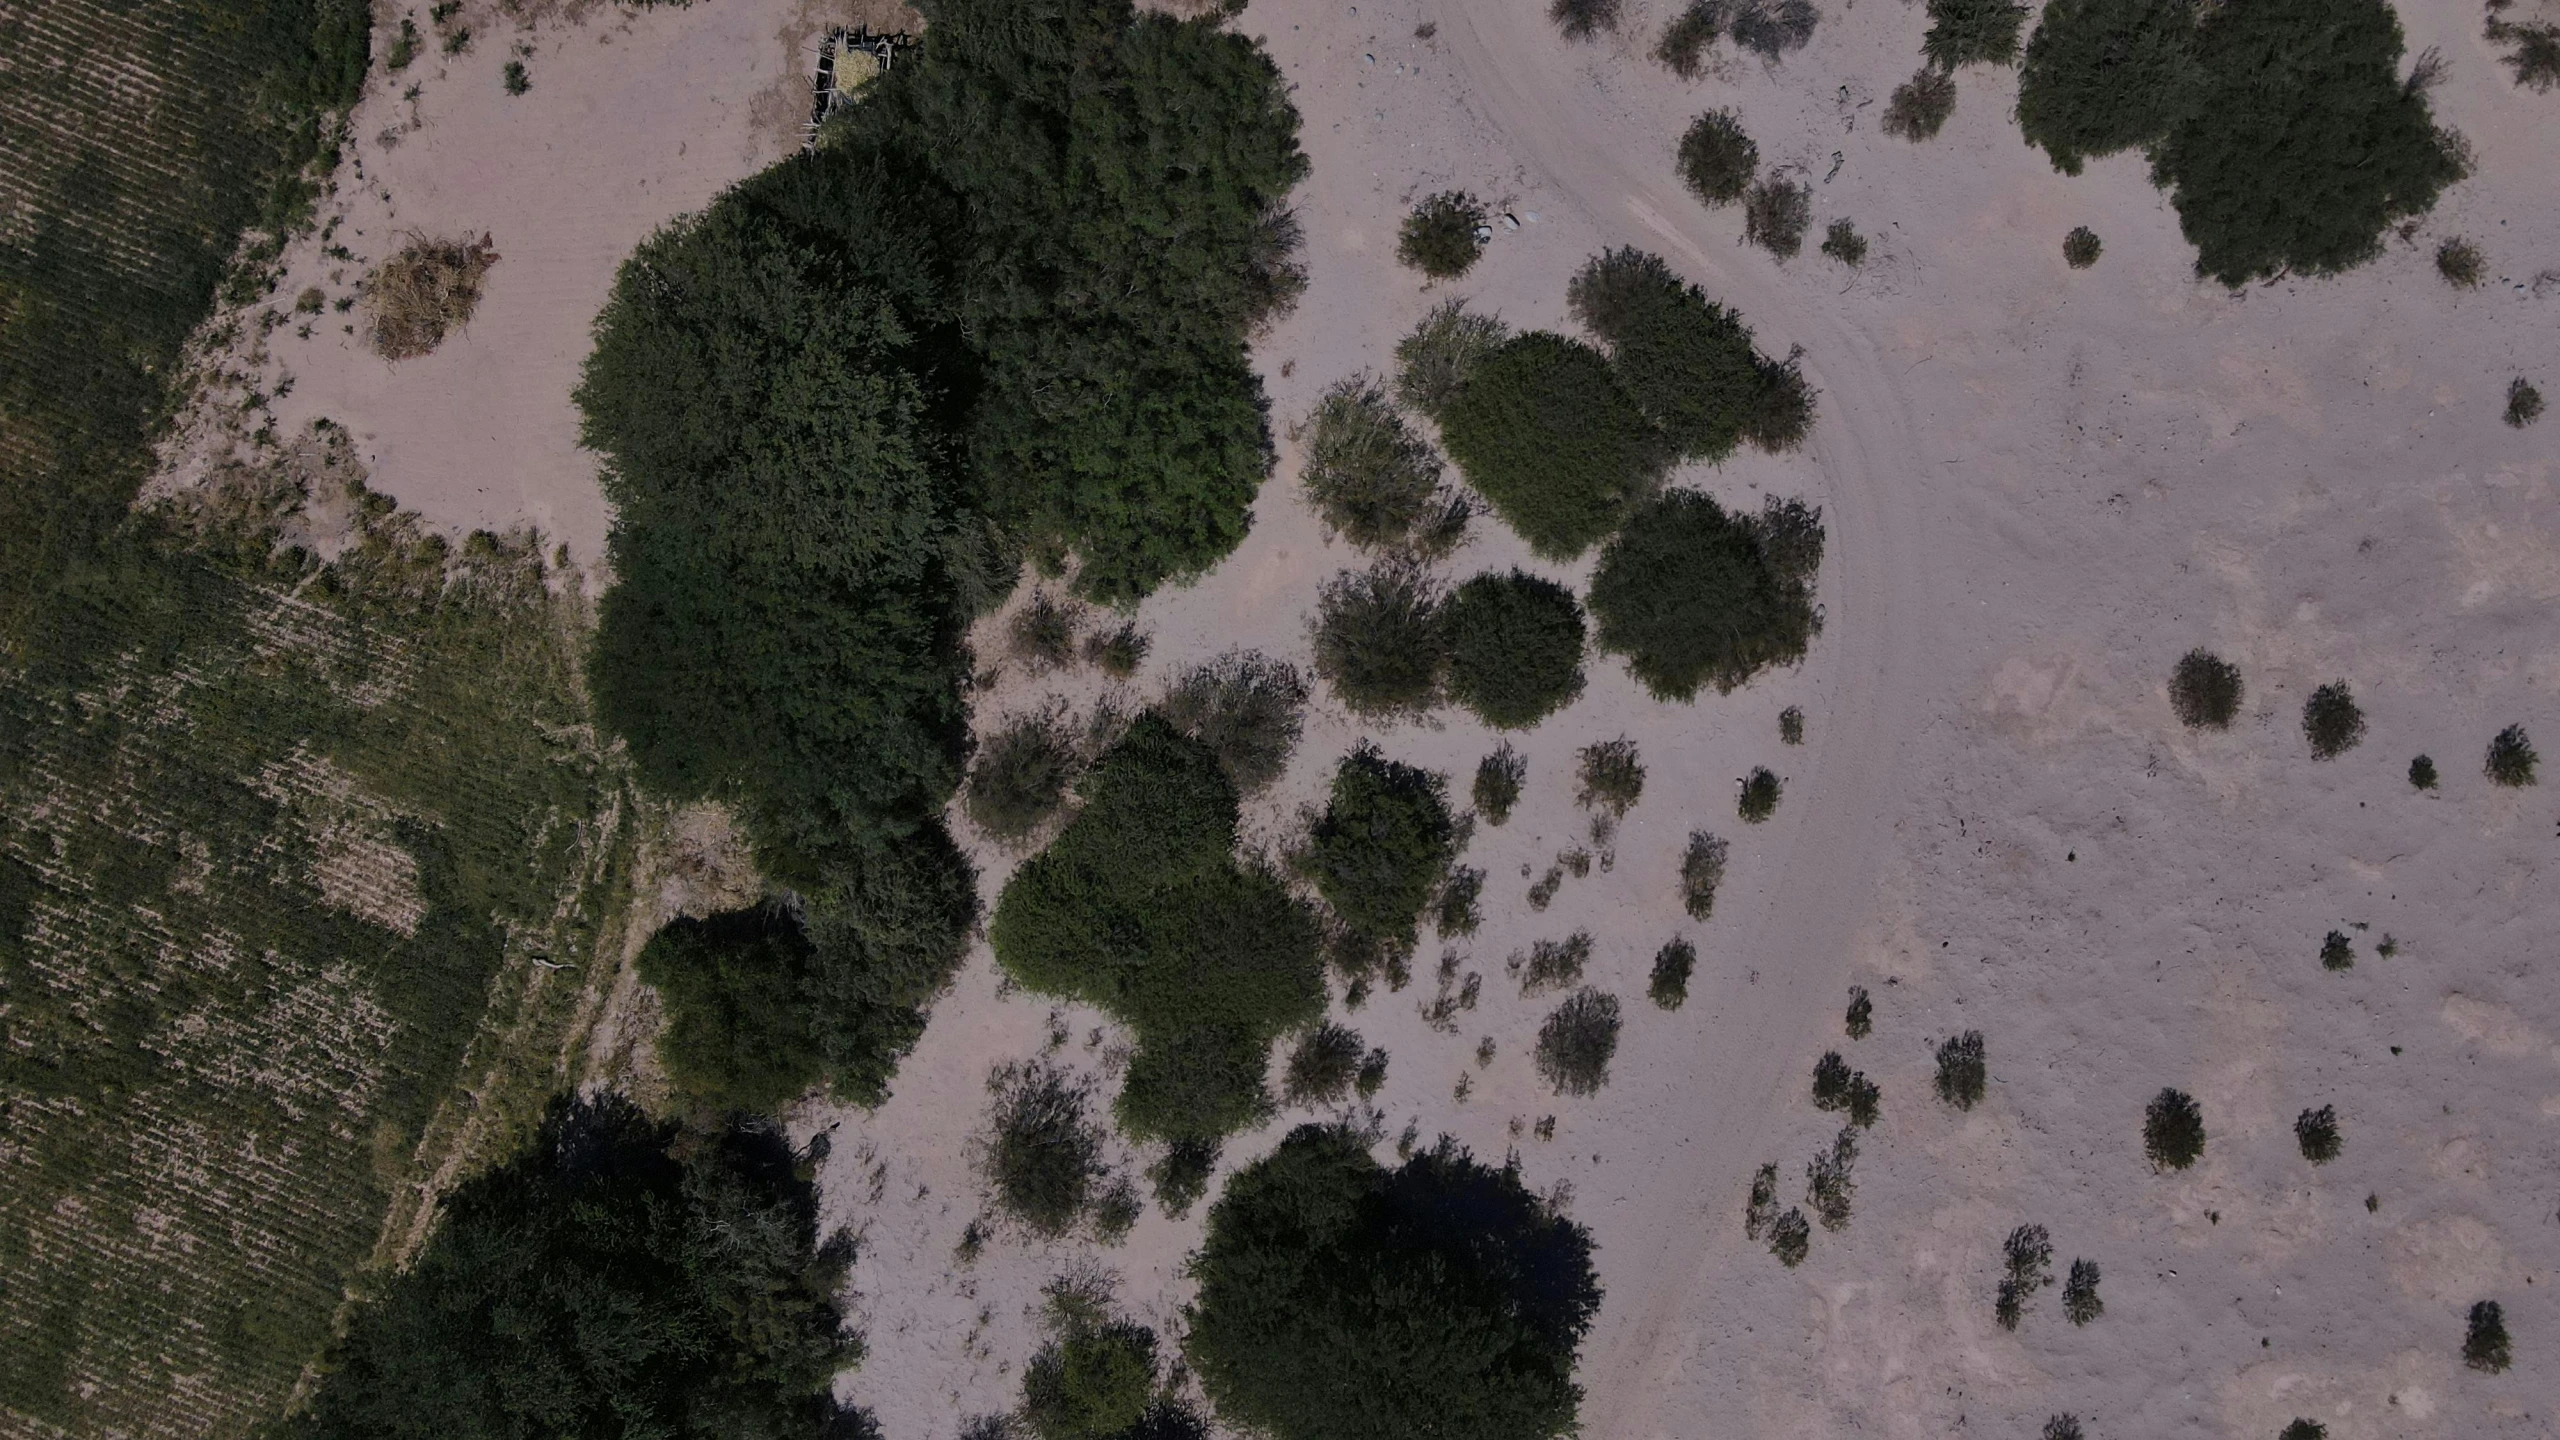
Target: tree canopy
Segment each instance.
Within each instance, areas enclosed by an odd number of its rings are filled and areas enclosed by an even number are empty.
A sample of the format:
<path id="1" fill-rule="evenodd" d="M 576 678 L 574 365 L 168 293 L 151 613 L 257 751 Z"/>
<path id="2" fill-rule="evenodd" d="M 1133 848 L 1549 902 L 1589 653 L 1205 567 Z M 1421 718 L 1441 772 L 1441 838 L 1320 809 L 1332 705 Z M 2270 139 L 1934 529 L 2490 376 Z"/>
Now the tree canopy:
<path id="1" fill-rule="evenodd" d="M 2194 0 L 2051 0 L 2026 46 L 2017 114 L 2023 137 L 2046 150 L 2057 170 L 2078 175 L 2086 160 L 2153 143 L 2167 132 L 2194 71 L 2197 14 Z"/>
<path id="2" fill-rule="evenodd" d="M 1532 727 L 1582 694 L 1585 623 L 1581 605 L 1563 585 L 1516 569 L 1504 574 L 1480 573 L 1461 584 L 1441 609 L 1439 620 L 1448 640 L 1450 696 L 1489 724 L 1509 729 Z"/>
<path id="3" fill-rule="evenodd" d="M 1601 649 L 1625 655 L 1634 674 L 1659 699 L 1691 699 L 1702 684 L 1727 694 L 1767 666 L 1799 662 L 1821 625 L 1812 600 L 1812 582 L 1823 544 L 1818 512 L 1800 503 L 1771 500 L 1760 516 L 1731 516 L 1710 497 L 1693 491 L 1668 491 L 1633 517 L 1602 553 L 1589 596 Z"/>
<path id="4" fill-rule="evenodd" d="M 1310 835 L 1303 864 L 1320 893 L 1345 923 L 1364 936 L 1406 946 L 1413 944 L 1418 919 L 1455 855 L 1455 828 L 1446 803 L 1446 782 L 1437 774 L 1385 759 L 1375 748 L 1363 745 L 1344 757 L 1337 768 L 1327 809 Z"/>
<path id="5" fill-rule="evenodd" d="M 1656 482 L 1666 457 L 1663 439 L 1623 389 L 1607 358 L 1586 344 L 1547 332 L 1529 332 L 1511 339 L 1476 363 L 1440 418 L 1447 450 L 1497 513 L 1543 557 L 1566 560 L 1580 554 L 1614 529 L 1622 512 Z"/>
<path id="6" fill-rule="evenodd" d="M 1545 1440 L 1571 1431 L 1580 1396 L 1571 1367 L 1600 1299 L 1587 1233 L 1525 1190 L 1515 1170 L 1484 1167 L 1446 1141 L 1390 1171 L 1374 1160 L 1356 1132 L 1306 1125 L 1235 1176 L 1210 1213 L 1205 1243 L 1192 1265 L 1201 1287 L 1189 1315 L 1186 1355 L 1223 1419 L 1288 1440 L 1387 1440 L 1415 1436 L 1466 1436 L 1473 1440 Z"/>

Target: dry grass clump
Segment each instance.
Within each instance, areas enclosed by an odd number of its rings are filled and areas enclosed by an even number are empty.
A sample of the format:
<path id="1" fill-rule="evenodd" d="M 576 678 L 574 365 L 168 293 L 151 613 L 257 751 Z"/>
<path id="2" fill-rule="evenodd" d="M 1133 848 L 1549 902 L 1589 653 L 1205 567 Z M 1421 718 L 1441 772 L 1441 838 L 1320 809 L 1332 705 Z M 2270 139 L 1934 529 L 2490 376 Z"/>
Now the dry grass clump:
<path id="1" fill-rule="evenodd" d="M 1746 241 L 1759 245 L 1778 258 L 1791 258 L 1800 252 L 1802 239 L 1810 223 L 1810 186 L 1773 176 L 1752 186 L 1744 201 L 1744 233 Z"/>
<path id="2" fill-rule="evenodd" d="M 1051 1066 L 1032 1064 L 1002 1066 L 989 1081 L 997 1100 L 980 1156 L 980 1167 L 1001 1212 L 1034 1233 L 1055 1239 L 1071 1231 L 1084 1215 L 1105 1175 L 1101 1132 L 1088 1115 L 1089 1084 Z"/>
<path id="3" fill-rule="evenodd" d="M 2463 289 L 2477 288 L 2483 277 L 2484 261 L 2481 250 L 2466 238 L 2454 237 L 2442 241 L 2435 254 L 2435 264 L 2439 273 L 2448 283 Z"/>
<path id="4" fill-rule="evenodd" d="M 1540 940 L 1524 953 L 1514 952 L 1505 968 L 1518 979 L 1522 998 L 1530 998 L 1577 984 L 1581 979 L 1593 948 L 1593 938 L 1588 931 L 1577 931 L 1563 941 Z"/>
<path id="5" fill-rule="evenodd" d="M 1853 985 L 1849 989 L 1849 1001 L 1844 1014 L 1844 1033 L 1853 1040 L 1866 1038 L 1872 1031 L 1873 1002 L 1866 987 Z"/>
<path id="6" fill-rule="evenodd" d="M 1781 711 L 1778 719 L 1781 742 L 1788 745 L 1800 745 L 1804 743 L 1804 729 L 1805 717 L 1800 707 L 1790 705 Z"/>
<path id="7" fill-rule="evenodd" d="M 1112 679 L 1125 680 L 1134 676 L 1150 650 L 1151 640 L 1133 621 L 1125 621 L 1112 629 L 1095 633 L 1086 639 L 1083 649 L 1085 659 Z"/>
<path id="8" fill-rule="evenodd" d="M 500 258 L 488 233 L 476 240 L 432 237 L 413 231 L 407 244 L 377 269 L 367 287 L 366 304 L 370 321 L 368 339 L 379 355 L 394 361 L 423 356 L 437 348 L 450 330 L 466 326 L 481 300 L 485 276 Z"/>
<path id="9" fill-rule="evenodd" d="M 1880 124 L 1885 134 L 1917 143 L 1937 136 L 1956 105 L 1957 87 L 1951 72 L 1924 67 L 1892 92 Z"/>

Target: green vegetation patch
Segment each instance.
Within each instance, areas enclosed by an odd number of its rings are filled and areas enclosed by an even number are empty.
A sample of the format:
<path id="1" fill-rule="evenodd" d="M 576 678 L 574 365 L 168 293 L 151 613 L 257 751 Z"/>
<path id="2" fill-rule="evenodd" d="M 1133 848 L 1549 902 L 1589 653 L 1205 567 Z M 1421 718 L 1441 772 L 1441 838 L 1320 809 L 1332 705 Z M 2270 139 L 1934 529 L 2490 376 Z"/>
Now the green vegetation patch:
<path id="1" fill-rule="evenodd" d="M 1233 1179 L 1211 1212 L 1205 1244 L 1193 1265 L 1201 1286 L 1189 1315 L 1185 1354 L 1222 1418 L 1285 1440 L 1328 1440 L 1336 1436 L 1450 1434 L 1497 1440 L 1548 1440 L 1572 1431 L 1580 1397 L 1572 1362 L 1601 1299 L 1586 1232 L 1528 1192 L 1515 1169 L 1484 1167 L 1446 1141 L 1391 1170 L 1372 1159 L 1359 1134 L 1307 1125 Z"/>
<path id="2" fill-rule="evenodd" d="M 836 1307 L 852 1248 L 820 1245 L 815 1186 L 776 1128 L 754 1124 L 682 1138 L 615 1094 L 593 1101 L 558 1101 L 526 1152 L 458 1189 L 419 1260 L 356 1313 L 308 1407 L 281 1428 L 290 1440 L 448 1440 L 452 1436 L 643 1433 L 676 1437 L 778 1437 L 816 1433 L 837 1411 L 830 1393 L 835 1374 L 860 1354 Z"/>
<path id="3" fill-rule="evenodd" d="M 1710 497 L 1691 491 L 1670 491 L 1636 514 L 1602 554 L 1589 596 L 1601 649 L 1626 656 L 1632 673 L 1658 698 L 1689 700 L 1706 684 L 1728 694 L 1767 666 L 1798 663 L 1821 625 L 1812 602 L 1812 578 L 1823 546 L 1819 512 L 1798 502 L 1771 499 L 1760 516 L 1731 516 Z"/>
<path id="4" fill-rule="evenodd" d="M 1535 551 L 1548 559 L 1572 559 L 1609 534 L 1626 508 L 1652 489 L 1666 460 L 1662 438 L 1623 388 L 1608 358 L 1588 345 L 1546 332 L 1531 332 L 1513 338 L 1476 363 L 1440 419 L 1445 443 L 1471 483 Z"/>
<path id="5" fill-rule="evenodd" d="M 1513 569 L 1509 574 L 1480 574 L 1461 584 L 1441 610 L 1450 661 L 1448 689 L 1451 697 L 1497 728 L 1530 728 L 1579 696 L 1583 687 L 1584 618 L 1580 604 L 1568 589 L 1544 578 Z"/>
<path id="6" fill-rule="evenodd" d="M 1083 808 L 1052 843 L 1017 872 L 1000 899 L 989 935 L 998 960 L 1012 979 L 1033 990 L 1094 1003 L 1133 1027 L 1139 1041 L 1116 1105 L 1120 1122 L 1135 1137 L 1211 1140 L 1252 1123 L 1270 1109 L 1262 1082 L 1271 1041 L 1320 1014 L 1323 994 L 1315 919 L 1276 880 L 1235 863 L 1237 800 L 1212 751 L 1151 714 L 1142 717 L 1082 781 Z"/>
<path id="7" fill-rule="evenodd" d="M 1335 914 L 1362 936 L 1408 948 L 1414 943 L 1418 919 L 1440 885 L 1457 849 L 1442 776 L 1383 758 L 1373 747 L 1363 745 L 1344 757 L 1336 770 L 1328 807 L 1313 829 L 1300 863 Z"/>
<path id="8" fill-rule="evenodd" d="M 1685 459 L 1722 460 L 1745 439 L 1773 452 L 1793 448 L 1811 424 L 1812 394 L 1793 366 L 1768 359 L 1754 351 L 1751 331 L 1738 315 L 1709 299 L 1700 287 L 1683 283 L 1660 257 L 1626 247 L 1593 257 L 1569 284 L 1568 300 L 1576 319 L 1604 342 L 1621 384 Z"/>
<path id="9" fill-rule="evenodd" d="M 2166 133 L 2194 76 L 2198 7 L 2194 0 L 2054 0 L 2045 7 L 2026 46 L 2017 111 L 2020 131 L 2029 143 L 2045 148 L 2057 170 L 2079 175 L 2087 160 L 2150 145 Z"/>

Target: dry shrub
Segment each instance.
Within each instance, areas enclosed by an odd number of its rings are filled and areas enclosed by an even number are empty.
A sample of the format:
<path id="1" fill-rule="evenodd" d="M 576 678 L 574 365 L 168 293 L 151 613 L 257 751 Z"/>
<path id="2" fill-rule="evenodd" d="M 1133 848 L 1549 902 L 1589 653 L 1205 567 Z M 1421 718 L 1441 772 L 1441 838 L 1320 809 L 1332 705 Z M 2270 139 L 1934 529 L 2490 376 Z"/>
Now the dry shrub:
<path id="1" fill-rule="evenodd" d="M 1694 920 L 1704 921 L 1711 918 L 1713 905 L 1726 871 L 1729 849 L 1727 841 L 1704 831 L 1692 831 L 1682 861 L 1680 877 L 1684 909 Z"/>
<path id="2" fill-rule="evenodd" d="M 2483 277 L 2484 259 L 2478 247 L 2464 237 L 2448 238 L 2440 244 L 2435 255 L 2435 263 L 2440 275 L 2450 284 L 2463 289 L 2477 288 Z"/>
<path id="3" fill-rule="evenodd" d="M 1302 712 L 1310 689 L 1296 667 L 1255 651 L 1236 650 L 1189 670 L 1175 683 L 1160 706 L 1160 714 L 1180 732 L 1209 746 L 1238 792 L 1251 793 L 1274 781 L 1283 772 L 1302 730 Z"/>
<path id="4" fill-rule="evenodd" d="M 1937 136 L 1956 105 L 1957 89 L 1953 75 L 1943 70 L 1923 68 L 1892 92 L 1880 124 L 1885 134 L 1916 142 Z"/>
<path id="5" fill-rule="evenodd" d="M 381 356 L 393 361 L 423 356 L 439 346 L 450 330 L 467 325 L 480 301 L 485 275 L 500 258 L 488 233 L 476 240 L 431 237 L 413 231 L 407 244 L 375 271 L 367 290 L 370 343 Z"/>
<path id="6" fill-rule="evenodd" d="M 1798 254 L 1810 219 L 1810 188 L 1804 184 L 1773 177 L 1753 185 L 1744 201 L 1745 238 L 1780 258 L 1790 258 Z"/>

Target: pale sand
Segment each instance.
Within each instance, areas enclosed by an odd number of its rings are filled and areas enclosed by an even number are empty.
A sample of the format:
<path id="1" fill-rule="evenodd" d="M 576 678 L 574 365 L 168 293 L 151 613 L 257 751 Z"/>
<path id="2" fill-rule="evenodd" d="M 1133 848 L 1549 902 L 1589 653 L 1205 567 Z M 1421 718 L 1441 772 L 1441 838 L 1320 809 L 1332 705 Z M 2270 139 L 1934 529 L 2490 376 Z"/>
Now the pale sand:
<path id="1" fill-rule="evenodd" d="M 2060 177 L 2014 131 L 2015 75 L 1968 70 L 1947 132 L 1918 147 L 1876 133 L 1883 97 L 1918 65 L 1919 6 L 1831 4 L 1808 50 L 1683 85 L 1644 57 L 1669 7 L 1632 5 L 1627 40 L 1567 47 L 1533 0 L 1259 1 L 1242 19 L 1288 70 L 1316 172 L 1300 193 L 1313 288 L 1257 352 L 1284 428 L 1335 378 L 1388 363 L 1393 342 L 1437 298 L 1392 264 L 1394 226 L 1415 194 L 1458 184 L 1523 218 L 1455 290 L 1523 324 L 1564 326 L 1564 281 L 1603 245 L 1652 247 L 1750 319 L 1768 349 L 1800 343 L 1822 407 L 1810 449 L 1683 476 L 1735 503 L 1799 493 L 1826 507 L 1825 632 L 1805 667 L 1690 706 L 1655 704 L 1605 661 L 1579 703 L 1523 739 L 1530 791 L 1508 827 L 1480 829 L 1467 860 L 1489 871 L 1484 932 L 1460 947 L 1486 994 L 1455 1037 L 1422 1024 L 1437 947 L 1426 940 L 1414 985 L 1347 1018 L 1394 1057 L 1380 1117 L 1502 1157 L 1513 1121 L 1559 1116 L 1555 1141 L 1518 1140 L 1524 1177 L 1592 1227 L 1607 1297 L 1581 1367 L 1592 1436 L 2026 1435 L 2067 1409 L 2098 1435 L 2272 1434 L 2299 1413 L 2338 1436 L 2550 1434 L 2553 1230 L 2541 1191 L 2560 1150 L 2560 1001 L 2531 969 L 2551 930 L 2552 789 L 2494 792 L 2478 776 L 2489 734 L 2522 720 L 2560 757 L 2560 566 L 2550 428 L 2497 423 L 2506 379 L 2523 370 L 2560 395 L 2560 282 L 2531 283 L 2560 262 L 2560 102 L 2509 86 L 2466 3 L 2403 7 L 2412 43 L 2451 57 L 2437 111 L 2472 138 L 2481 166 L 2409 243 L 2349 277 L 2225 291 L 2195 282 L 2173 212 L 2129 156 Z M 306 365 L 292 403 L 353 422 L 389 489 L 455 526 L 532 517 L 586 551 L 603 523 L 564 397 L 614 261 L 647 230 L 777 151 L 743 111 L 777 66 L 781 10 L 717 3 L 634 22 L 673 67 L 609 100 L 640 39 L 539 59 L 531 97 L 463 106 L 367 169 L 390 175 L 434 135 L 486 137 L 431 204 L 392 184 L 400 222 L 491 228 L 507 257 L 469 337 L 393 375 L 367 358 Z M 982 944 L 878 1112 L 804 1106 L 799 1130 L 833 1129 L 829 1213 L 863 1235 L 853 1303 L 870 1355 L 842 1384 L 898 1440 L 937 1440 L 1016 1399 L 1041 1284 L 1071 1264 L 1112 1268 L 1133 1312 L 1172 1333 L 1202 1221 L 1148 1214 L 1120 1248 L 997 1240 L 967 1269 L 952 1252 L 985 1200 L 967 1159 L 992 1066 L 1040 1052 L 1053 1006 L 1000 988 Z M 1156 646 L 1128 704 L 1184 665 L 1242 643 L 1304 663 L 1316 585 L 1359 557 L 1320 536 L 1286 446 L 1248 542 L 1213 574 L 1140 610 Z M 1884 1086 L 1884 1120 L 1866 1137 L 1854 1221 L 1790 1273 L 1741 1236 L 1742 1196 L 1758 1163 L 1779 1162 L 1785 1202 L 1832 1125 L 1803 1092 L 1815 1056 L 1836 1046 Z M 1690 114 L 1735 105 L 1771 163 L 1801 165 L 1817 192 L 1805 254 L 1778 265 L 1677 186 L 1669 151 Z M 1628 1007 L 1612 1085 L 1590 1101 L 1551 1097 L 1527 1061 L 1547 1001 L 1522 1001 L 1500 966 L 1509 952 L 1580 927 L 1598 939 L 1591 976 Z M 1343 751 L 1365 735 L 1464 784 L 1493 737 L 1455 711 L 1381 733 L 1320 702 L 1287 779 L 1248 808 L 1257 839 L 1285 839 Z M 1527 910 L 1525 877 L 1583 834 L 1568 775 L 1577 746 L 1627 733 L 1651 770 L 1608 873 L 1569 881 L 1544 915 Z M 1990 1320 L 2000 1237 L 2029 1219 L 2105 1269 L 2106 1316 L 2075 1330 L 2048 1289 L 2015 1335 Z M 2229 735 L 2193 736 L 2170 718 L 2162 683 L 2176 655 L 2201 642 L 2246 670 L 2247 718 Z M 2198 1095 L 2213 1139 L 2196 1171 L 2160 1179 L 2139 1158 L 2140 1106 L 2165 1083 Z M 2315 765 L 2295 728 L 2303 695 L 2326 679 L 2350 679 L 2372 722 L 2363 748 Z M 1989 1035 L 1991 1095 L 1967 1116 L 1929 1097 L 1930 1043 L 1964 1027 Z M 1692 825 L 1734 840 L 1732 874 L 1712 924 L 1685 921 L 1671 879 Z M 610 109 L 620 190 L 520 178 Z M 2499 1378 L 2460 1368 L 2461 1312 L 2478 1297 L 2504 1302 L 2521 1363 Z M 1654 948 L 1685 931 L 1703 957 L 1687 1007 L 1666 1016 L 1642 999 Z M 1085 712 L 1108 686 L 1005 669 L 981 724 L 1061 694 Z M 2316 1173 L 2294 1152 L 2292 1115 L 2328 1102 L 2342 1113 L 2345 1155 Z M 2428 257 L 2453 232 L 2482 244 L 2493 280 L 2469 294 L 2442 285 Z M 1776 820 L 1739 824 L 1732 781 L 1758 763 L 1789 779 Z M 1813 252 L 1826 221 L 1847 214 L 1873 242 L 1854 275 Z M 1071 1006 L 1062 1059 L 1098 1070 L 1115 1036 Z M 1876 1035 L 1853 1046 L 1837 1028 L 1849 983 L 1875 991 Z M 1488 522 L 1449 573 L 1528 561 Z M 2319 969 L 2320 934 L 2360 922 L 2355 970 Z M 2060 237 L 2085 222 L 2106 241 L 2096 269 L 2067 271 Z M 2445 790 L 2415 797 L 2400 776 L 2418 750 L 2439 760 Z M 1292 1115 L 1229 1144 L 1222 1172 L 1275 1144 Z M 1499 1050 L 1463 1106 L 1450 1097 L 1485 1034 Z M 1780 747 L 1773 717 L 1805 708 L 1810 743 Z M 515 197 L 484 212 L 451 199 L 468 182 Z M 1012 862 L 977 844 L 990 905 Z M 461 421 L 513 414 L 503 448 Z"/>

